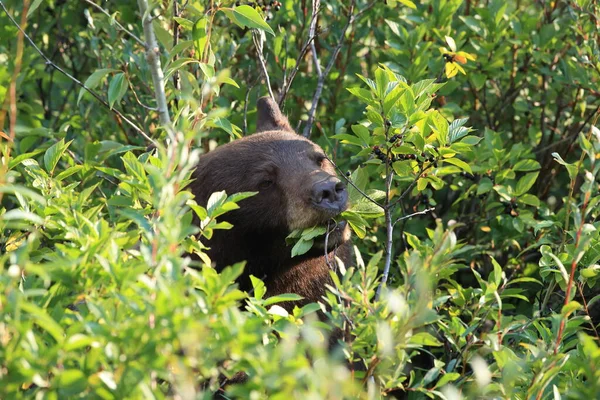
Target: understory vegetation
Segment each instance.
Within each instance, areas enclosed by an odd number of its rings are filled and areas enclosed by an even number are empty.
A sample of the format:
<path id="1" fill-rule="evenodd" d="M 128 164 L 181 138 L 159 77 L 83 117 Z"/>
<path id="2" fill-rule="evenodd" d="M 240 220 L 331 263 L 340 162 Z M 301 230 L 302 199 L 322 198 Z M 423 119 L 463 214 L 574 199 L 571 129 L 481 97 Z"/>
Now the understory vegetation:
<path id="1" fill-rule="evenodd" d="M 409 398 L 600 399 L 600 221 L 600 128 L 600 5 L 597 1 L 403 0 L 163 0 L 116 1 L 0 0 L 0 398 L 210 399 L 226 379 L 243 370 L 249 380 L 226 388 L 229 398 L 309 399 L 376 398 L 403 394 Z M 243 194 L 216 192 L 206 208 L 197 204 L 188 189 L 192 171 L 203 154 L 224 143 L 254 132 L 258 97 L 272 95 L 297 132 L 321 145 L 347 182 L 351 206 L 342 215 L 353 229 L 354 265 L 339 265 L 326 298 L 289 313 L 280 306 L 294 294 L 266 298 L 263 281 L 253 277 L 254 290 L 243 293 L 234 283 L 245 267 L 242 262 L 217 273 L 205 251 L 214 229 L 228 229 L 227 212 L 243 206 Z M 292 233 L 294 256 L 324 238 L 325 228 Z M 327 335 L 336 327 L 344 332 L 340 351 L 328 352 Z M 318 310 L 325 310 L 330 322 L 318 321 Z"/>

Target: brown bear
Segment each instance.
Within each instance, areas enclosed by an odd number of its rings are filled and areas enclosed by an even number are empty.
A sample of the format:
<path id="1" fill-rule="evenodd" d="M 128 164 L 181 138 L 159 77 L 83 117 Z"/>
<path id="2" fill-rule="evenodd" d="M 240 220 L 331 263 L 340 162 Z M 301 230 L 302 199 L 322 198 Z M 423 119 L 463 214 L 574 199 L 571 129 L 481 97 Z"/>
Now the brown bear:
<path id="1" fill-rule="evenodd" d="M 264 280 L 268 296 L 284 293 L 295 293 L 305 298 L 297 302 L 288 302 L 280 304 L 290 312 L 294 307 L 321 300 L 326 291 L 326 284 L 332 284 L 328 261 L 334 259 L 334 252 L 347 265 L 351 258 L 348 227 L 344 221 L 334 225 L 330 221 L 347 208 L 348 193 L 344 184 L 336 175 L 334 167 L 326 157 L 321 147 L 294 132 L 272 98 L 264 97 L 257 101 L 257 133 L 221 146 L 200 157 L 191 188 L 198 204 L 205 206 L 212 192 L 225 190 L 228 194 L 257 190 L 257 195 L 239 202 L 240 209 L 227 213 L 221 218 L 234 225 L 231 230 L 216 230 L 208 243 L 208 254 L 218 270 L 241 261 L 247 261 L 244 273 L 238 280 L 240 288 L 247 291 L 251 290 L 250 274 Z M 326 252 L 323 245 L 315 245 L 307 254 L 291 258 L 291 248 L 285 241 L 291 231 L 311 227 L 316 225 L 330 226 Z"/>

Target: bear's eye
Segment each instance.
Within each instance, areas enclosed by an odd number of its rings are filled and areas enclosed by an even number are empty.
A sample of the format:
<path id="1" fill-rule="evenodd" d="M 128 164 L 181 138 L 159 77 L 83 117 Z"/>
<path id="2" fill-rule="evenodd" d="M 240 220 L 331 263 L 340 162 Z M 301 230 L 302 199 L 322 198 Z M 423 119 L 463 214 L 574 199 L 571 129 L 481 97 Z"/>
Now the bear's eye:
<path id="1" fill-rule="evenodd" d="M 258 187 L 262 190 L 266 189 L 270 187 L 274 184 L 274 181 L 270 179 L 265 179 L 260 183 Z"/>
<path id="2" fill-rule="evenodd" d="M 316 159 L 316 162 L 320 167 L 326 159 L 326 157 L 324 155 L 318 154 L 315 159 Z"/>

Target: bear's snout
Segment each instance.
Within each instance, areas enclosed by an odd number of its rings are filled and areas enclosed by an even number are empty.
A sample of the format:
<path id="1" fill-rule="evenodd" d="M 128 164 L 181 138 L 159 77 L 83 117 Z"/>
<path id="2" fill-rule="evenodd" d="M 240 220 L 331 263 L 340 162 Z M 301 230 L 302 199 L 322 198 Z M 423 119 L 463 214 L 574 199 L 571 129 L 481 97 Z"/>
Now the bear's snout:
<path id="1" fill-rule="evenodd" d="M 348 197 L 348 193 L 345 184 L 336 177 L 330 177 L 313 184 L 312 188 L 311 197 L 312 204 L 322 211 L 324 211 L 333 216 L 339 214 L 346 208 Z"/>

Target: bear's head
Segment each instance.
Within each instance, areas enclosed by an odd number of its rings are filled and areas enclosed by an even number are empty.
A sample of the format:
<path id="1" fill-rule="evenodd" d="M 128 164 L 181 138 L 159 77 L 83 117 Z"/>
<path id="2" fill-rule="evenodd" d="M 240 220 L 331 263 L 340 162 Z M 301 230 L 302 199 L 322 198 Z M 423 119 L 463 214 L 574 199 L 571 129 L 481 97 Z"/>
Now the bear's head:
<path id="1" fill-rule="evenodd" d="M 227 252 L 241 252 L 240 256 L 248 258 L 251 251 L 277 253 L 272 247 L 285 248 L 281 254 L 290 255 L 284 239 L 291 231 L 318 225 L 329 226 L 333 232 L 329 236 L 328 247 L 338 246 L 349 238 L 349 228 L 342 222 L 335 226 L 330 225 L 330 220 L 347 208 L 348 194 L 345 184 L 336 176 L 335 169 L 320 146 L 294 132 L 274 101 L 265 97 L 258 100 L 257 133 L 221 146 L 213 151 L 201 156 L 191 188 L 199 204 L 205 205 L 211 193 L 224 190 L 229 194 L 248 191 L 257 191 L 256 195 L 240 202 L 240 209 L 228 213 L 221 218 L 235 225 L 230 231 L 216 232 L 223 240 L 228 240 L 231 246 L 222 253 L 222 257 L 212 253 L 213 261 L 234 262 Z M 207 244 L 213 248 L 220 246 L 212 240 Z M 274 242 L 271 246 L 261 242 L 269 240 Z M 244 246 L 254 247 L 243 250 Z"/>

